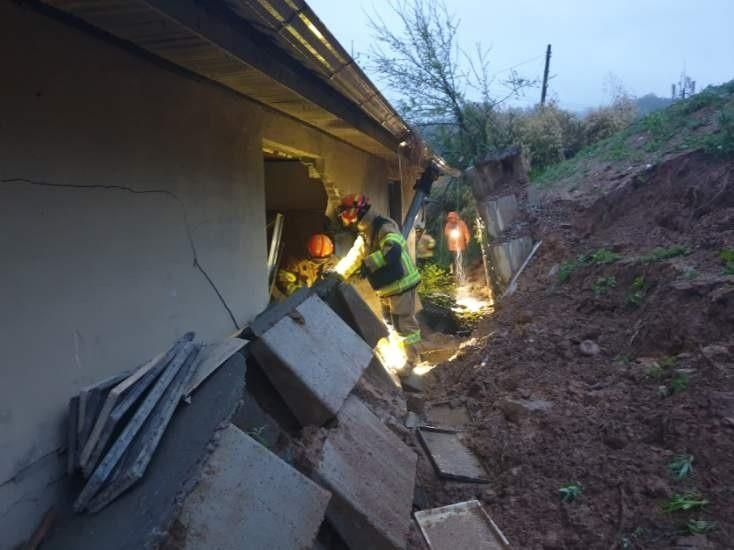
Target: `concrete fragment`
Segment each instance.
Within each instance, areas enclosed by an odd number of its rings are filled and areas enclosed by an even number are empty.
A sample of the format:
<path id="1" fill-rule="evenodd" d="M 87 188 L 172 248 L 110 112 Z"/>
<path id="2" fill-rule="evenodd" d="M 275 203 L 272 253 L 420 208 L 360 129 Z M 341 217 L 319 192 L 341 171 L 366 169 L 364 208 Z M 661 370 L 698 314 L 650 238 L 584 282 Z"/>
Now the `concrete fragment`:
<path id="1" fill-rule="evenodd" d="M 416 413 L 412 412 L 408 412 L 406 416 L 404 424 L 406 428 L 413 429 L 417 428 L 420 424 L 420 417 Z"/>
<path id="2" fill-rule="evenodd" d="M 514 399 L 506 398 L 501 401 L 498 406 L 508 421 L 517 423 L 527 416 L 535 412 L 548 412 L 552 407 L 552 403 L 548 401 L 540 399 Z"/>
<path id="3" fill-rule="evenodd" d="M 181 550 L 238 550 L 243 548 L 272 549 L 293 549 L 310 548 L 314 541 L 331 495 L 233 425 L 229 425 L 220 434 L 217 446 L 205 465 L 203 476 L 192 493 L 186 499 L 178 520 L 185 527 L 186 538 Z"/>
<path id="4" fill-rule="evenodd" d="M 316 296 L 310 296 L 296 308 L 277 322 L 252 344 L 252 352 L 279 393 L 302 425 L 322 425 L 335 416 L 365 370 L 373 357 L 371 348 L 322 301 Z"/>
<path id="5" fill-rule="evenodd" d="M 245 362 L 242 354 L 235 354 L 199 387 L 191 403 L 179 409 L 171 421 L 147 470 L 145 481 L 134 486 L 103 510 L 93 515 L 71 515 L 72 499 L 59 503 L 58 510 L 62 515 L 43 546 L 44 550 L 117 550 L 157 548 L 173 519 L 180 503 L 179 494 L 198 478 L 202 462 L 206 457 L 211 439 L 220 425 L 230 419 L 241 398 L 245 376 Z"/>
<path id="6" fill-rule="evenodd" d="M 349 396 L 338 415 L 338 426 L 329 432 L 325 442 L 318 462 L 314 467 L 313 478 L 333 493 L 332 499 L 326 516 L 350 548 L 368 548 L 376 550 L 405 548 L 409 527 L 417 458 L 414 452 L 380 422 L 357 397 Z"/>
<path id="7" fill-rule="evenodd" d="M 597 356 L 600 352 L 600 347 L 594 341 L 590 340 L 583 340 L 579 345 L 579 351 L 582 355 L 591 356 Z"/>
<path id="8" fill-rule="evenodd" d="M 486 512 L 479 501 L 473 500 L 437 508 L 416 512 L 415 517 L 422 535 L 426 543 L 431 550 L 452 550 L 461 549 L 484 550 L 506 550 L 510 548 L 509 542 Z"/>
<path id="9" fill-rule="evenodd" d="M 450 431 L 423 427 L 419 429 L 419 438 L 437 474 L 442 477 L 459 481 L 477 482 L 484 483 L 488 482 L 486 472 L 476 456 L 463 445 L 459 434 Z"/>

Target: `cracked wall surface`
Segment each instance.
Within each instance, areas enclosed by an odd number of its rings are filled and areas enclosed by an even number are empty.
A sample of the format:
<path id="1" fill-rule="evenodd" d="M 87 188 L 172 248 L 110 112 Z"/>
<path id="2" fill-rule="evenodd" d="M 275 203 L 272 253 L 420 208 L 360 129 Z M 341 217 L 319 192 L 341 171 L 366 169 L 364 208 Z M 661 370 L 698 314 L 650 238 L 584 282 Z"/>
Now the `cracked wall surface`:
<path id="1" fill-rule="evenodd" d="M 247 322 L 267 304 L 265 216 L 262 143 L 265 136 L 318 157 L 326 182 L 344 192 L 363 191 L 387 211 L 386 162 L 365 153 L 217 86 L 194 78 L 15 3 L 1 3 L 0 48 L 17 54 L 0 57 L 4 88 L 0 105 L 0 284 L 0 347 L 3 351 L 0 390 L 0 548 L 10 547 L 28 535 L 66 482 L 62 479 L 65 412 L 68 399 L 86 385 L 144 362 L 185 331 L 194 330 L 202 341 L 223 338 Z"/>

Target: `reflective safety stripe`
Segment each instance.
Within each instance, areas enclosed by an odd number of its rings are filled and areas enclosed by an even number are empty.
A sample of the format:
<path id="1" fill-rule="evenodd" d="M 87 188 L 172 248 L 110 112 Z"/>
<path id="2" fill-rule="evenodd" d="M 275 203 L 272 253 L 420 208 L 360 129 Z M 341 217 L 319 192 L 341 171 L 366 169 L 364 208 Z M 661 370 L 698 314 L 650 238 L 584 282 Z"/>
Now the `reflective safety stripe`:
<path id="1" fill-rule="evenodd" d="M 421 279 L 419 272 L 408 252 L 407 247 L 407 243 L 401 234 L 390 232 L 379 243 L 381 248 L 391 244 L 397 245 L 401 247 L 401 255 L 400 259 L 403 270 L 404 276 L 398 280 L 386 286 L 376 290 L 378 297 L 387 297 L 399 294 L 417 286 Z"/>
<path id="2" fill-rule="evenodd" d="M 420 330 L 418 330 L 403 336 L 403 342 L 407 345 L 413 345 L 419 343 L 421 340 L 421 334 Z"/>
<path id="3" fill-rule="evenodd" d="M 385 266 L 387 262 L 385 256 L 381 250 L 379 250 L 367 256 L 364 260 L 364 262 L 369 270 L 369 271 L 373 272 L 380 268 Z"/>

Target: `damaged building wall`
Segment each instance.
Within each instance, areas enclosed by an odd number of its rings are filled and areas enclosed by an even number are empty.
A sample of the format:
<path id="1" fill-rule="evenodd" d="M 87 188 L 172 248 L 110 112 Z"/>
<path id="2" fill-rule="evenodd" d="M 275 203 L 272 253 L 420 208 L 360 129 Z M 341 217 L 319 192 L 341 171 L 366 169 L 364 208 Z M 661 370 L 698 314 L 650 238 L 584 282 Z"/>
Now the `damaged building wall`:
<path id="1" fill-rule="evenodd" d="M 234 321 L 193 259 L 205 270 L 241 327 L 267 303 L 264 177 L 262 145 L 264 136 L 322 158 L 326 180 L 343 192 L 367 192 L 378 207 L 387 211 L 387 161 L 363 152 L 219 87 L 15 3 L 0 4 L 0 48 L 23 55 L 5 55 L 0 62 L 4 76 L 0 115 L 0 254 L 4 260 L 0 276 L 0 346 L 3 350 L 0 401 L 0 548 L 14 545 L 28 535 L 63 486 L 62 459 L 64 412 L 68 399 L 84 385 L 135 366 L 161 351 L 167 342 L 189 329 L 203 340 L 221 338 L 235 331 Z"/>

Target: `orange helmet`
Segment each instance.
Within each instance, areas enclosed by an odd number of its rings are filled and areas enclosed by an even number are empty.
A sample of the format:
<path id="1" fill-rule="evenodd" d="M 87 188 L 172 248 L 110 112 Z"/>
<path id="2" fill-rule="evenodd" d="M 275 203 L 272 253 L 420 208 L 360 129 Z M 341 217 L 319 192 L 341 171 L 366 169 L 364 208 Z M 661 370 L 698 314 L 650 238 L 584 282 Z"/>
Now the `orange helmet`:
<path id="1" fill-rule="evenodd" d="M 334 252 L 334 245 L 332 240 L 325 234 L 314 234 L 309 238 L 307 247 L 310 257 L 320 259 L 330 257 Z"/>
<path id="2" fill-rule="evenodd" d="M 458 212 L 452 211 L 447 214 L 447 221 L 452 222 L 457 222 L 459 218 Z"/>
<path id="3" fill-rule="evenodd" d="M 351 194 L 344 197 L 337 211 L 342 224 L 346 227 L 356 224 L 370 208 L 370 204 L 369 200 L 365 195 L 359 194 Z"/>

